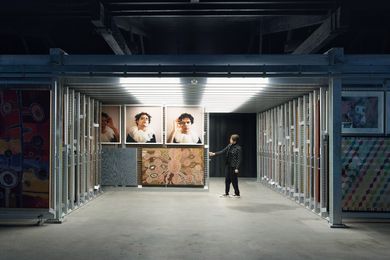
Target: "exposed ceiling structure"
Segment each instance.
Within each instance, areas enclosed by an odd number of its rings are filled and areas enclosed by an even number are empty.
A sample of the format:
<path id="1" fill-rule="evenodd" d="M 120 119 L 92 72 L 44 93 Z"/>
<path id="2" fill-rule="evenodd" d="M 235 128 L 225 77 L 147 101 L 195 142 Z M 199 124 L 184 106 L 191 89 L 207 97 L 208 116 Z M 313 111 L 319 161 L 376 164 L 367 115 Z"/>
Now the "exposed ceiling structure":
<path id="1" fill-rule="evenodd" d="M 48 54 L 50 48 L 59 48 L 70 54 L 164 55 L 205 54 L 320 54 L 333 47 L 343 47 L 346 53 L 390 53 L 390 24 L 387 20 L 388 8 L 380 5 L 360 5 L 354 1 L 329 0 L 309 1 L 305 0 L 237 1 L 174 0 L 170 1 L 146 0 L 142 1 L 124 0 L 4 0 L 0 5 L 0 54 Z M 221 83 L 212 83 L 210 78 L 193 76 L 175 79 L 171 82 L 165 83 L 160 81 L 158 89 L 154 89 L 152 83 L 127 83 L 118 78 L 73 79 L 68 81 L 69 85 L 106 102 L 117 103 L 158 103 L 158 99 L 164 96 L 164 103 L 173 103 L 167 97 L 176 98 L 181 95 L 183 103 L 192 105 L 208 103 L 211 111 L 217 112 L 221 111 L 250 112 L 260 111 L 305 93 L 326 83 L 319 80 L 293 81 L 274 78 L 260 84 L 245 83 L 245 81 Z M 233 101 L 237 102 L 228 109 L 220 104 Z M 165 86 L 165 93 L 155 92 Z M 241 92 L 237 93 L 238 86 Z"/>
<path id="2" fill-rule="evenodd" d="M 359 1 L 323 0 L 313 1 L 301 0 L 239 1 L 173 0 L 169 1 L 149 0 L 138 1 L 132 0 L 5 0 L 1 2 L 0 15 L 0 54 L 47 54 L 50 48 L 60 48 L 70 54 L 218 54 L 322 53 L 333 47 L 344 47 L 347 53 L 390 53 L 390 24 L 386 21 L 389 8 L 380 3 L 359 5 Z"/>

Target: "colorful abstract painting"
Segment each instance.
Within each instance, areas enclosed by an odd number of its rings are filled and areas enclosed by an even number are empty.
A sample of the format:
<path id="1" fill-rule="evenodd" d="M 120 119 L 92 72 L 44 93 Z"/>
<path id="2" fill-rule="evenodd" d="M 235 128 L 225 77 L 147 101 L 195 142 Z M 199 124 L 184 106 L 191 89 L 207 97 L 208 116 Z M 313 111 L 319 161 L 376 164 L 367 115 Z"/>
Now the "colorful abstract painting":
<path id="1" fill-rule="evenodd" d="M 360 137 L 343 138 L 342 145 L 342 207 L 344 211 L 361 211 L 390 212 L 390 139 L 380 137 L 376 138 Z"/>
<path id="2" fill-rule="evenodd" d="M 50 90 L 0 90 L 0 208 L 49 208 L 49 188 L 50 166 Z"/>
<path id="3" fill-rule="evenodd" d="M 204 186 L 204 155 L 203 148 L 146 148 L 142 150 L 142 177 L 141 175 L 142 185 L 155 185 L 186 186 Z"/>

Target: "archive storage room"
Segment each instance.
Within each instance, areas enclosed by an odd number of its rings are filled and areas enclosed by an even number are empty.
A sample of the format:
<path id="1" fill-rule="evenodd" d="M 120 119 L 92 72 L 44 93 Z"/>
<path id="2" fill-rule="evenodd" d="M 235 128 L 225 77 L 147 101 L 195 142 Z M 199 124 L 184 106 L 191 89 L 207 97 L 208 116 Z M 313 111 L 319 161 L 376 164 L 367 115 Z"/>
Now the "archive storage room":
<path id="1" fill-rule="evenodd" d="M 351 44 L 339 47 L 335 44 L 348 42 L 349 28 L 354 28 L 353 12 L 346 16 L 343 5 L 329 0 L 316 5 L 301 1 L 251 1 L 243 3 L 226 1 L 82 1 L 78 4 L 64 1 L 46 7 L 43 0 L 37 5 L 48 14 L 47 20 L 65 27 L 51 36 L 60 44 L 45 49 L 46 53 L 24 38 L 24 53 L 9 44 L 18 40 L 5 36 L 0 55 L 0 243 L 0 259 L 70 258 L 125 259 L 278 259 L 310 257 L 314 259 L 336 258 L 385 259 L 389 252 L 390 183 L 390 58 L 384 47 L 381 54 L 350 53 Z M 99 37 L 104 43 L 87 52 L 86 46 L 67 45 L 65 38 L 71 33 L 61 21 L 75 17 L 81 27 L 73 29 L 79 33 L 92 26 L 93 35 L 79 35 L 83 41 Z M 240 38 L 224 47 L 218 43 L 233 35 L 246 36 L 253 24 L 261 25 L 261 33 L 247 45 L 247 52 L 240 51 Z M 221 47 L 215 49 L 195 39 L 200 32 Z M 166 39 L 159 42 L 139 28 L 143 28 L 156 38 L 160 27 L 167 26 Z M 283 54 L 275 44 L 287 36 Z M 167 39 L 181 34 L 188 40 Z M 30 19 L 42 14 L 31 10 Z M 295 37 L 305 38 L 292 47 Z M 224 26 L 231 26 L 231 31 L 222 33 Z M 80 22 L 89 16 L 88 27 Z M 326 41 L 320 37 L 331 29 Z M 352 17 L 346 27 L 344 17 Z M 108 53 L 96 51 L 108 47 Z M 10 34 L 0 30 L 1 36 Z"/>

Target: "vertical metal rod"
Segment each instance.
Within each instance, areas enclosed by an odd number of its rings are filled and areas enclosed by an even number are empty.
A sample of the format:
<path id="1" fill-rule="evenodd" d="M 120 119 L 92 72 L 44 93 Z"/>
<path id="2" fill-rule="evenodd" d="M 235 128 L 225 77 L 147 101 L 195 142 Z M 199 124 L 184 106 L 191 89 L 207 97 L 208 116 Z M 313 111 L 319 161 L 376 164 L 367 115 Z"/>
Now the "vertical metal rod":
<path id="1" fill-rule="evenodd" d="M 94 117 L 94 122 L 93 126 L 94 136 L 95 156 L 94 167 L 95 171 L 94 182 L 95 182 L 94 185 L 97 186 L 100 184 L 98 175 L 99 169 L 99 151 L 98 132 L 99 128 L 98 128 L 99 108 L 99 103 L 100 102 L 96 101 L 94 103 L 94 112 L 95 110 Z"/>
<path id="2" fill-rule="evenodd" d="M 70 121 L 69 119 L 70 125 L 69 137 L 70 143 L 70 157 L 69 186 L 69 190 L 70 208 L 74 210 L 75 192 L 75 143 L 74 139 L 75 127 L 75 91 L 72 89 L 70 93 L 69 102 L 70 100 Z"/>
<path id="3" fill-rule="evenodd" d="M 313 210 L 318 211 L 318 202 L 317 204 L 318 198 L 318 186 L 317 184 L 319 180 L 318 179 L 318 167 L 319 169 L 318 160 L 318 150 L 319 152 L 318 145 L 319 147 L 318 138 L 319 129 L 318 106 L 317 108 L 318 100 L 318 90 L 314 90 L 313 95 L 313 111 L 312 124 L 311 124 L 314 131 L 313 134 L 313 151 L 312 155 L 313 171 L 313 195 L 314 193 L 313 200 Z"/>
<path id="4" fill-rule="evenodd" d="M 81 160 L 80 169 L 81 167 L 80 176 L 80 188 L 81 202 L 85 204 L 86 196 L 86 188 L 85 190 L 86 184 L 85 182 L 86 178 L 86 133 L 85 129 L 86 123 L 86 99 L 85 95 L 81 95 L 81 105 L 80 116 L 82 116 L 80 133 L 81 155 Z"/>
<path id="5" fill-rule="evenodd" d="M 79 206 L 81 201 L 80 183 L 81 179 L 81 164 L 82 160 L 81 143 L 82 140 L 81 135 L 81 119 L 82 121 L 81 112 L 81 95 L 80 93 L 76 93 L 76 118 L 75 116 L 76 124 L 76 161 L 77 167 L 76 165 L 75 184 L 75 191 L 76 205 Z"/>
<path id="6" fill-rule="evenodd" d="M 56 114 L 57 116 L 57 94 L 58 90 L 57 81 L 53 79 L 51 89 L 51 172 L 50 176 L 51 182 L 51 203 L 50 207 L 54 209 L 55 214 L 54 218 L 58 218 L 57 209 L 58 205 L 57 200 L 57 183 L 58 179 L 57 174 L 57 147 L 57 119 Z"/>
<path id="7" fill-rule="evenodd" d="M 288 121 L 287 125 L 289 133 L 288 147 L 287 151 L 288 153 L 288 157 L 289 177 L 289 181 L 290 195 L 293 188 L 293 172 L 294 174 L 293 167 L 293 148 L 292 144 L 293 136 L 293 131 L 292 127 L 293 123 L 291 119 L 293 113 L 292 112 L 292 102 L 291 100 L 288 104 Z"/>
<path id="8" fill-rule="evenodd" d="M 54 162 L 55 166 L 55 170 L 54 174 L 56 178 L 55 187 L 56 185 L 55 198 L 56 196 L 55 204 L 56 202 L 55 213 L 55 218 L 58 220 L 62 219 L 63 215 L 62 206 L 62 178 L 63 174 L 62 167 L 62 93 L 62 89 L 61 83 L 57 77 L 55 80 L 55 108 L 54 115 L 56 118 L 55 122 L 55 126 L 56 130 L 54 135 L 55 141 L 54 145 L 55 147 L 55 160 Z"/>
<path id="9" fill-rule="evenodd" d="M 86 131 L 86 135 L 85 139 L 86 143 L 86 155 L 85 160 L 86 158 L 85 170 L 86 168 L 85 175 L 85 181 L 86 187 L 85 185 L 86 198 L 89 199 L 90 189 L 90 176 L 91 174 L 90 169 L 91 149 L 91 143 L 90 136 L 91 138 L 90 128 L 91 108 L 91 98 L 87 96 L 86 101 L 86 118 L 85 123 Z"/>
<path id="10" fill-rule="evenodd" d="M 101 173 L 102 159 L 102 145 L 100 141 L 101 131 L 101 120 L 102 104 L 100 101 L 98 104 L 98 125 L 99 123 L 97 138 L 99 150 L 98 157 L 99 162 L 98 163 L 98 182 L 100 186 L 102 183 Z M 125 140 L 127 139 L 122 139 Z"/>
<path id="11" fill-rule="evenodd" d="M 303 176 L 302 181 L 303 179 L 303 202 L 305 205 L 308 198 L 309 191 L 308 186 L 309 178 L 307 168 L 307 159 L 308 155 L 307 146 L 307 142 L 308 138 L 306 129 L 307 127 L 307 101 L 308 97 L 306 94 L 302 99 L 302 111 L 301 109 L 302 115 L 301 130 L 300 130 L 302 134 L 301 147 L 300 146 L 301 154 L 301 165 Z"/>
<path id="12" fill-rule="evenodd" d="M 207 149 L 205 149 L 206 155 L 205 157 L 206 161 L 206 171 L 207 173 L 205 183 L 205 187 L 206 187 L 209 189 L 210 182 L 209 184 L 210 174 L 210 167 L 209 162 L 210 164 L 209 155 L 210 154 L 208 154 L 210 150 L 209 145 L 210 145 L 209 132 L 210 127 L 209 125 L 210 119 L 210 115 L 209 113 L 205 113 L 206 115 L 206 120 L 205 129 L 204 129 L 206 134 L 207 144 Z"/>
<path id="13" fill-rule="evenodd" d="M 257 113 L 256 116 L 256 156 L 256 172 L 257 182 L 261 181 L 260 180 L 260 155 L 260 137 L 259 135 L 261 134 L 260 127 L 260 113 Z"/>
<path id="14" fill-rule="evenodd" d="M 90 134 L 89 138 L 90 144 L 90 165 L 89 169 L 90 173 L 90 177 L 89 182 L 90 180 L 89 192 L 90 196 L 94 194 L 95 176 L 95 167 L 94 169 L 95 161 L 95 144 L 94 131 L 94 127 L 95 105 L 94 107 L 95 101 L 91 97 L 90 102 L 90 120 L 89 124 Z"/>
<path id="15" fill-rule="evenodd" d="M 341 79 L 332 77 L 329 83 L 329 105 L 330 109 L 329 120 L 329 209 L 330 213 L 329 220 L 332 228 L 342 226 L 341 197 L 341 113 L 340 115 L 341 107 L 341 99 L 342 83 Z"/>
<path id="16" fill-rule="evenodd" d="M 294 193 L 298 193 L 298 166 L 297 168 L 298 162 L 298 154 L 296 149 L 297 149 L 298 140 L 297 139 L 298 135 L 297 133 L 298 127 L 298 122 L 297 103 L 297 99 L 294 99 L 293 102 L 293 130 L 292 134 L 293 138 L 293 155 L 294 163 L 293 161 L 294 171 L 294 179 L 293 177 L 294 183 Z"/>
<path id="17" fill-rule="evenodd" d="M 68 123 L 69 114 L 68 116 L 69 110 L 69 88 L 62 86 L 63 91 L 62 92 L 61 98 L 63 101 L 63 111 L 60 112 L 64 115 L 63 126 L 63 157 L 62 155 L 63 161 L 63 165 L 62 169 L 63 175 L 63 181 L 62 185 L 63 193 L 62 191 L 63 211 L 65 215 L 68 211 L 68 157 L 69 153 L 68 149 L 69 145 L 68 133 L 69 121 Z"/>
<path id="18" fill-rule="evenodd" d="M 314 209 L 315 205 L 314 203 L 315 199 L 314 189 L 315 185 L 314 178 L 315 171 L 314 164 L 314 133 L 316 125 L 314 119 L 315 106 L 315 102 L 316 96 L 314 90 L 311 94 L 310 92 L 311 97 L 309 109 L 310 113 L 310 122 L 308 126 L 308 129 L 310 137 L 310 148 L 309 146 L 310 151 L 310 155 L 308 159 L 309 164 L 310 178 L 310 194 L 311 208 Z"/>
<path id="19" fill-rule="evenodd" d="M 303 192 L 303 181 L 302 162 L 302 155 L 303 151 L 302 146 L 303 139 L 302 130 L 302 104 L 302 97 L 301 97 L 299 98 L 298 99 L 298 115 L 297 122 L 298 122 L 297 126 L 297 130 L 298 142 L 297 141 L 298 149 L 298 188 L 299 198 Z"/>

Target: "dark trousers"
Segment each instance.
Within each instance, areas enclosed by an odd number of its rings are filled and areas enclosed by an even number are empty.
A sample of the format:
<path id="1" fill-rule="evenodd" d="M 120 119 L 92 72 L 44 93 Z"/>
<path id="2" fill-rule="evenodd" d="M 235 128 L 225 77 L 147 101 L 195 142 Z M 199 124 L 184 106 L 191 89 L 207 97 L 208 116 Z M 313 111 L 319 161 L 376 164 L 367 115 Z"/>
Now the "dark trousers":
<path id="1" fill-rule="evenodd" d="M 235 195 L 240 195 L 240 192 L 238 186 L 238 173 L 235 173 L 235 168 L 228 166 L 230 165 L 225 165 L 225 194 L 229 194 L 230 187 L 230 183 L 232 183 L 235 193 Z"/>

